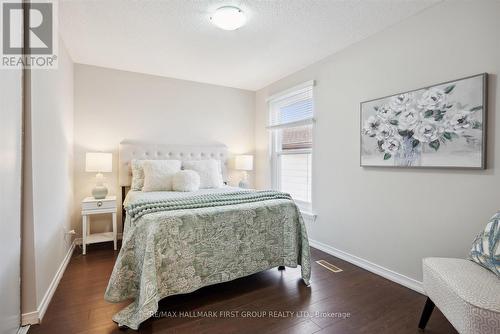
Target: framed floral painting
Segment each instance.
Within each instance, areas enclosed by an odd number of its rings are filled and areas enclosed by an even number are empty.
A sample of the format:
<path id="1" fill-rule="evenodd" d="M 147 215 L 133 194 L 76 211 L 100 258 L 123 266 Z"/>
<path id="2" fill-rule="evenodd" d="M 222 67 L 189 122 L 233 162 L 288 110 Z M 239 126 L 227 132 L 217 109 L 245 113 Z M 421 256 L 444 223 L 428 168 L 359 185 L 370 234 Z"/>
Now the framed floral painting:
<path id="1" fill-rule="evenodd" d="M 485 73 L 398 94 L 361 103 L 361 166 L 423 167 L 442 168 L 468 168 L 485 169 L 485 153 L 487 102 L 487 74 Z"/>

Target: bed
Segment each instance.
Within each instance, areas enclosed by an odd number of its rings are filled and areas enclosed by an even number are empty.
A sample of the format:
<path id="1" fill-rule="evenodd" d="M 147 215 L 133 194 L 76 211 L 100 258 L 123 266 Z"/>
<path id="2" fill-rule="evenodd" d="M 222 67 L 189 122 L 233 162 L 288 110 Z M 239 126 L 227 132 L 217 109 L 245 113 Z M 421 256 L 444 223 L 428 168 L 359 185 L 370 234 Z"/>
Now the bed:
<path id="1" fill-rule="evenodd" d="M 133 298 L 132 303 L 112 317 L 119 326 L 137 329 L 141 323 L 155 314 L 160 300 L 168 296 L 188 293 L 205 286 L 229 281 L 280 266 L 296 267 L 300 264 L 302 279 L 309 287 L 310 273 L 310 255 L 306 230 L 299 210 L 289 195 L 277 192 L 245 190 L 227 186 L 216 189 L 203 189 L 193 192 L 158 192 L 126 191 L 131 181 L 130 163 L 132 159 L 169 159 L 188 160 L 217 159 L 221 161 L 222 173 L 226 178 L 227 160 L 228 154 L 225 146 L 181 146 L 122 143 L 119 150 L 119 179 L 123 194 L 127 193 L 124 200 L 125 217 L 122 247 L 118 256 L 104 298 L 110 302 L 121 302 Z"/>

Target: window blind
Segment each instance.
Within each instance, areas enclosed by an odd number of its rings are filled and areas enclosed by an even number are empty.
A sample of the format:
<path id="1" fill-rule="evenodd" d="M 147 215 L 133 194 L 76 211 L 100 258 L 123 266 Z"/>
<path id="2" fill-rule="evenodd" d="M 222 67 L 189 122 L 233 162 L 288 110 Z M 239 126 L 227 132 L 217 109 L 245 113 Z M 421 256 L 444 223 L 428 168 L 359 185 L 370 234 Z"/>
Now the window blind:
<path id="1" fill-rule="evenodd" d="M 268 98 L 269 114 L 269 124 L 267 128 L 271 130 L 272 138 L 271 148 L 272 152 L 272 181 L 275 188 L 287 192 L 301 205 L 305 207 L 310 207 L 311 199 L 313 130 L 314 112 L 313 91 L 314 81 L 309 81 L 272 96 Z"/>
<path id="2" fill-rule="evenodd" d="M 313 86 L 309 85 L 300 89 L 276 98 L 269 101 L 271 114 L 270 123 L 267 129 L 274 129 L 299 126 L 312 123 L 313 119 Z"/>
<path id="3" fill-rule="evenodd" d="M 294 127 L 289 127 L 282 129 L 281 138 L 281 151 L 301 149 L 312 149 L 312 125 L 309 124 L 304 126 Z"/>

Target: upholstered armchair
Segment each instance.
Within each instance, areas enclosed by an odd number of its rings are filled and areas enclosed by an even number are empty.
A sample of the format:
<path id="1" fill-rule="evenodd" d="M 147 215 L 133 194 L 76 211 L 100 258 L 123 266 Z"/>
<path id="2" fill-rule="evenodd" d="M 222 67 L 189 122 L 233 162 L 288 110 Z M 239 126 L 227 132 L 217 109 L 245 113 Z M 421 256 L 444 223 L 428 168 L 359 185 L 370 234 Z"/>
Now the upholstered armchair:
<path id="1" fill-rule="evenodd" d="M 500 334 L 500 278 L 491 271 L 469 260 L 450 258 L 425 258 L 423 262 L 423 287 L 428 297 L 422 313 L 419 325 L 419 329 L 424 329 L 436 305 L 460 334 Z"/>

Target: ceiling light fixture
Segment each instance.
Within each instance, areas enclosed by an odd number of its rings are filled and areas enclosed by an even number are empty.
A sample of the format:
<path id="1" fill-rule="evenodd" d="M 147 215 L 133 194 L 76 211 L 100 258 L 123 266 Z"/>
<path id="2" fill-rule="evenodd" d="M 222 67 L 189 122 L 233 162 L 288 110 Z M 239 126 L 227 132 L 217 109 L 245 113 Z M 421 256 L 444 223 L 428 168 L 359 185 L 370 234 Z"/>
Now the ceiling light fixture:
<path id="1" fill-rule="evenodd" d="M 224 30 L 235 30 L 239 28 L 245 24 L 246 19 L 245 15 L 242 10 L 236 7 L 230 6 L 224 6 L 217 9 L 214 14 L 210 18 L 211 22 L 218 27 Z"/>

